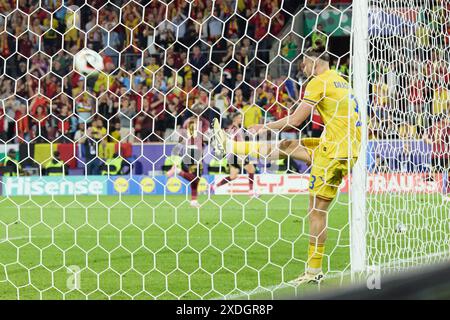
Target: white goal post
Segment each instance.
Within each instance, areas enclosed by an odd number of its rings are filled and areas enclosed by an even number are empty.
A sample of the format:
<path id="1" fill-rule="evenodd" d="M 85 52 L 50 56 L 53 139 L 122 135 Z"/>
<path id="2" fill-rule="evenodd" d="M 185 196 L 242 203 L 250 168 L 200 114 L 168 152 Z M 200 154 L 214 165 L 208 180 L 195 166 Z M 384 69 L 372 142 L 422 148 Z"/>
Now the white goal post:
<path id="1" fill-rule="evenodd" d="M 349 210 L 350 232 L 350 259 L 352 275 L 365 271 L 367 266 L 366 239 L 366 225 L 367 221 L 366 206 L 366 198 L 367 168 L 366 163 L 367 141 L 367 116 L 368 94 L 368 13 L 368 1 L 354 1 L 352 11 L 352 25 L 351 42 L 352 62 L 350 65 L 350 73 L 352 76 L 352 85 L 354 94 L 360 106 L 361 131 L 362 131 L 361 147 L 358 160 L 353 169 L 352 176 L 350 203 Z"/>

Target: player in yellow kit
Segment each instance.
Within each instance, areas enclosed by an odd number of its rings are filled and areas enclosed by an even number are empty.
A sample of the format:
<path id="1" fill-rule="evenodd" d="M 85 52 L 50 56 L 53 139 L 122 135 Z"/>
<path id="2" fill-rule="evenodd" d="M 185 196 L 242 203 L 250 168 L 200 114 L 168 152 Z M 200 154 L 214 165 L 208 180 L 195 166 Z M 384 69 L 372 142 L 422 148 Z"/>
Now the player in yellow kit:
<path id="1" fill-rule="evenodd" d="M 285 130 L 298 127 L 310 116 L 315 108 L 322 117 L 325 129 L 320 139 L 302 140 L 293 140 L 281 142 L 280 148 L 282 152 L 287 153 L 292 150 L 291 157 L 299 159 L 312 164 L 309 187 L 310 191 L 309 218 L 310 242 L 308 250 L 307 270 L 293 282 L 298 284 L 309 282 L 319 283 L 323 279 L 322 264 L 327 234 L 327 213 L 329 206 L 337 194 L 338 188 L 344 177 L 357 160 L 361 139 L 361 132 L 358 105 L 349 88 L 349 83 L 335 71 L 329 68 L 329 55 L 321 50 L 309 48 L 305 53 L 303 61 L 305 74 L 311 79 L 307 85 L 303 100 L 293 113 L 277 121 L 253 126 L 251 130 L 257 134 L 269 130 Z M 218 138 L 224 138 L 222 134 L 216 130 Z"/>

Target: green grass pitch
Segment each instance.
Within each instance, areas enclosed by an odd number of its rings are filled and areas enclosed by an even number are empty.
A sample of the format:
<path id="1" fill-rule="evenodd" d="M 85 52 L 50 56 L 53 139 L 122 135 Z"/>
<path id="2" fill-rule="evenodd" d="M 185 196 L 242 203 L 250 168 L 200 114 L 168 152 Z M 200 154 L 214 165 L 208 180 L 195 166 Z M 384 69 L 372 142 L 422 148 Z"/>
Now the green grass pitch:
<path id="1" fill-rule="evenodd" d="M 203 205 L 201 210 L 190 208 L 185 196 L 119 196 L 35 197 L 19 197 L 3 198 L 0 203 L 0 299 L 200 299 L 214 299 L 224 297 L 243 297 L 274 298 L 292 294 L 299 294 L 297 289 L 289 286 L 273 287 L 288 282 L 304 271 L 308 240 L 308 226 L 305 218 L 309 197 L 302 195 L 281 196 L 277 195 L 250 199 L 246 196 L 214 196 L 209 200 L 204 196 L 199 199 Z M 331 206 L 324 270 L 329 275 L 338 275 L 349 268 L 348 196 L 343 194 Z M 80 267 L 79 290 L 68 288 L 68 266 Z M 426 206 L 426 197 L 419 198 L 423 202 Z"/>

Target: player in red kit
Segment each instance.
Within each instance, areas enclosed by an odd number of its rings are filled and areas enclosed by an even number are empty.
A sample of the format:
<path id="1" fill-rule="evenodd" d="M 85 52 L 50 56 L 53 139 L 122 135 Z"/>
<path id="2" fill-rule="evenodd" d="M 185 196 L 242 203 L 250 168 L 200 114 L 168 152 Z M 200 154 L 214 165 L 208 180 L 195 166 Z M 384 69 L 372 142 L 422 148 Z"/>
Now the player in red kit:
<path id="1" fill-rule="evenodd" d="M 196 208 L 201 207 L 197 199 L 198 195 L 198 187 L 203 168 L 203 154 L 205 142 L 207 139 L 207 133 L 209 129 L 209 122 L 203 117 L 197 115 L 193 115 L 184 122 L 180 136 L 180 142 L 175 151 L 180 155 L 182 155 L 181 168 L 180 168 L 175 165 L 167 172 L 167 176 L 171 177 L 178 174 L 189 182 L 191 190 L 191 206 Z"/>
<path id="2" fill-rule="evenodd" d="M 254 175 L 256 170 L 254 164 L 250 163 L 248 155 L 243 159 L 239 158 L 237 155 L 232 153 L 227 156 L 228 160 L 229 168 L 230 175 L 224 178 L 215 185 L 217 186 L 211 185 L 211 191 L 213 191 L 217 188 L 222 186 L 238 178 L 238 175 L 242 173 L 242 165 L 246 171 L 248 175 L 249 183 L 249 195 L 256 197 L 258 196 L 254 189 Z M 236 141 L 244 141 L 244 135 L 242 127 L 242 116 L 240 113 L 236 113 L 232 118 L 232 123 L 226 131 L 232 140 Z"/>

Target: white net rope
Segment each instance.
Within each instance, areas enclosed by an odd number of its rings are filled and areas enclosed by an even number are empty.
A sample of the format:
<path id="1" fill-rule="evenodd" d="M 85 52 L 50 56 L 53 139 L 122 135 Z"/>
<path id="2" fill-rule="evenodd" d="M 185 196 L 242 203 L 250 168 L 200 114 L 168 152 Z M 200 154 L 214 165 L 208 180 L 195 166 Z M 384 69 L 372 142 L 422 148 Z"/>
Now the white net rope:
<path id="1" fill-rule="evenodd" d="M 450 149 L 449 96 L 450 83 L 449 70 L 449 54 L 450 38 L 449 29 L 450 5 L 445 1 L 371 1 L 370 14 L 371 29 L 370 30 L 369 80 L 371 97 L 368 155 L 369 159 L 368 208 L 368 242 L 369 264 L 386 266 L 389 270 L 398 270 L 424 263 L 431 263 L 448 259 L 450 253 L 449 240 L 450 228 L 448 194 L 449 190 L 448 179 Z"/>
<path id="2" fill-rule="evenodd" d="M 210 123 L 215 119 L 232 134 L 260 123 L 266 123 L 292 113 L 303 96 L 309 78 L 303 73 L 302 54 L 310 47 L 324 47 L 331 65 L 345 80 L 349 80 L 350 38 L 352 11 L 351 1 L 188 0 L 160 1 L 0 1 L 0 153 L 3 159 L 0 209 L 0 298 L 81 299 L 192 299 L 274 297 L 302 293 L 304 289 L 288 283 L 306 270 L 309 238 L 308 223 L 309 164 L 291 159 L 273 159 L 267 155 L 226 157 L 227 162 L 238 161 L 237 179 L 229 182 L 225 179 L 237 173 L 212 150 Z M 381 116 L 372 90 L 370 122 L 374 142 L 369 142 L 370 153 L 387 144 L 387 158 L 400 159 L 393 147 L 421 137 L 390 136 L 395 130 L 411 136 L 411 122 L 425 131 L 426 112 L 413 111 L 401 89 L 416 79 L 413 67 L 388 50 L 397 50 L 416 65 L 445 63 L 446 25 L 441 15 L 449 13 L 444 1 L 431 1 L 404 13 L 416 12 L 415 33 L 400 35 L 371 34 L 370 85 L 383 78 L 379 91 L 387 106 Z M 368 213 L 369 218 L 368 251 L 370 264 L 390 264 L 422 256 L 430 263 L 433 255 L 448 252 L 449 217 L 440 191 L 423 194 L 412 192 L 394 193 L 384 187 L 377 193 L 369 188 Z M 347 179 L 328 211 L 327 240 L 321 268 L 330 284 L 345 280 L 350 270 L 348 209 L 349 201 Z M 299 127 L 267 137 L 273 146 L 283 139 L 320 137 L 324 126 L 320 115 L 316 112 Z M 73 70 L 73 56 L 84 47 L 101 53 L 105 68 L 96 75 L 84 76 Z M 397 0 L 388 5 L 374 1 L 373 10 L 401 12 L 405 5 Z M 443 88 L 443 79 L 424 76 L 418 88 Z M 375 179 L 387 179 L 385 173 L 397 174 L 398 169 L 381 169 L 377 164 Z M 429 153 L 415 145 L 410 148 L 425 158 Z M 194 160 L 184 173 L 178 171 L 188 159 Z M 200 140 L 200 155 L 191 150 Z M 179 165 L 173 176 L 167 176 L 175 163 Z M 427 106 L 434 105 L 424 96 Z"/>

